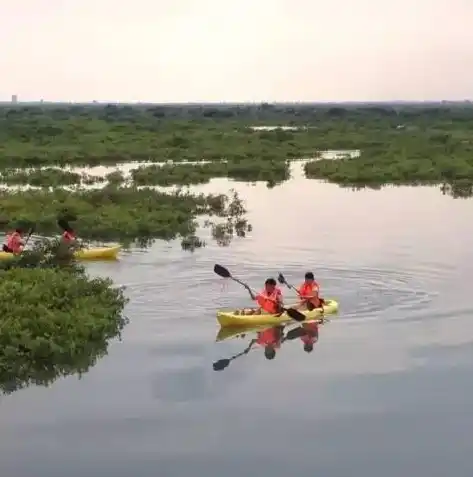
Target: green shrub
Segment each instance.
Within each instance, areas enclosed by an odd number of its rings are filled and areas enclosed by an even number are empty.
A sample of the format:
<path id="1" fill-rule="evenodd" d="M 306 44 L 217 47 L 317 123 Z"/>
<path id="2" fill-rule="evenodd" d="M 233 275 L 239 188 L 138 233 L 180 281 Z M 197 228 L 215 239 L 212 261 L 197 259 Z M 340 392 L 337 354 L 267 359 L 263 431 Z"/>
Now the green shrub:
<path id="1" fill-rule="evenodd" d="M 20 258 L 12 260 L 9 267 L 0 271 L 0 388 L 5 394 L 33 383 L 47 385 L 59 376 L 84 372 L 106 353 L 109 340 L 119 335 L 128 320 L 122 314 L 127 300 L 124 296 L 123 289 L 114 287 L 109 279 L 91 278 L 86 275 L 84 268 L 76 264 L 69 254 L 57 257 L 58 244 L 46 242 L 38 245 L 32 252 Z"/>

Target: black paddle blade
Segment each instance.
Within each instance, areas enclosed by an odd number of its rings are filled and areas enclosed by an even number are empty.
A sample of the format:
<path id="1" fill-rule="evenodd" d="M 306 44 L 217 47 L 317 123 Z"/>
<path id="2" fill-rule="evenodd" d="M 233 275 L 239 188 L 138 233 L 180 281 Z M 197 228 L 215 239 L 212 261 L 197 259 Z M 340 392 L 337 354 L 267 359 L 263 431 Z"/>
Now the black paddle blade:
<path id="1" fill-rule="evenodd" d="M 70 230 L 70 226 L 67 220 L 63 218 L 61 218 L 57 220 L 57 224 L 59 228 L 60 228 L 64 231 L 66 231 Z"/>
<path id="2" fill-rule="evenodd" d="M 277 278 L 278 282 L 281 284 L 286 284 L 286 282 L 285 277 L 281 274 L 283 273 L 279 273 L 278 277 Z"/>
<path id="3" fill-rule="evenodd" d="M 218 264 L 215 264 L 214 268 L 214 272 L 218 275 L 224 278 L 230 278 L 231 276 L 231 275 L 228 269 Z"/>
<path id="4" fill-rule="evenodd" d="M 304 321 L 306 318 L 304 314 L 293 308 L 290 308 L 286 310 L 287 315 L 292 319 L 296 321 Z"/>
<path id="5" fill-rule="evenodd" d="M 213 367 L 214 371 L 219 371 L 224 369 L 230 364 L 230 360 L 228 359 L 222 359 L 213 363 Z"/>

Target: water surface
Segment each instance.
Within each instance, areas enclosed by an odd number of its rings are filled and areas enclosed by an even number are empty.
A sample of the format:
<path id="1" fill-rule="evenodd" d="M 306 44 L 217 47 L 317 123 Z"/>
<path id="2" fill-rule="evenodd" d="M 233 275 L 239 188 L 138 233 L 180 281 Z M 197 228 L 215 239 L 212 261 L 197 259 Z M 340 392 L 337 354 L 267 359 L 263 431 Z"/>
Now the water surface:
<path id="1" fill-rule="evenodd" d="M 237 184 L 237 189 L 247 201 L 254 230 L 248 238 L 236 240 L 228 249 L 211 245 L 191 255 L 180 250 L 179 243 L 157 243 L 151 250 L 126 253 L 119 263 L 90 264 L 90 273 L 111 276 L 117 283 L 126 285 L 131 301 L 126 311 L 131 320 L 121 341 L 112 343 L 109 354 L 79 381 L 75 376 L 56 381 L 50 388 L 32 387 L 0 399 L 0 475 L 7 477 L 93 477 L 242 476 L 402 477 L 473 476 L 471 441 L 473 389 L 473 333 L 471 287 L 473 276 L 473 252 L 471 248 L 473 202 L 443 196 L 437 188 L 387 188 L 380 191 L 353 191 L 305 179 L 296 170 L 295 179 L 273 189 L 258 185 Z M 252 336 L 215 343 L 217 308 L 250 305 L 246 292 L 235 283 L 224 284 L 211 270 L 219 262 L 255 287 L 281 270 L 288 280 L 298 283 L 306 270 L 314 270 L 326 296 L 339 300 L 341 314 L 322 327 L 313 353 L 305 353 L 299 340 L 284 343 L 273 361 L 266 360 L 261 349 L 255 349 L 220 372 L 213 372 L 212 362 L 243 351 Z M 226 192 L 230 184 L 220 178 L 196 190 Z"/>

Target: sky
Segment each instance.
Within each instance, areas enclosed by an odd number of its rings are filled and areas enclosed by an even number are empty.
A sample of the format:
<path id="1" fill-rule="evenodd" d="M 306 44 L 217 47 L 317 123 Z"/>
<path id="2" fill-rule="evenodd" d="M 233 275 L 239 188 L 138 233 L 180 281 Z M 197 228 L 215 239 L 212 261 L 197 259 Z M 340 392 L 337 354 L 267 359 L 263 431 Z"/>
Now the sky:
<path id="1" fill-rule="evenodd" d="M 473 99 L 473 0 L 157 0 L 0 0 L 0 101 L 10 100 L 15 93 L 21 101 L 48 101 L 191 102 L 332 101 L 451 100 Z"/>

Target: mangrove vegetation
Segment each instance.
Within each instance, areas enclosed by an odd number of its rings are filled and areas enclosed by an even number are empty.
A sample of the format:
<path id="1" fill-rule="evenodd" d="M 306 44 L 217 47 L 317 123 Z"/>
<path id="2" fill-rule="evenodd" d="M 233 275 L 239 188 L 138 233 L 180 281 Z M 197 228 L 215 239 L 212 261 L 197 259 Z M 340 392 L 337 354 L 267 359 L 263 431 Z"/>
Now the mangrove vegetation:
<path id="1" fill-rule="evenodd" d="M 80 189 L 69 191 L 59 188 L 22 191 L 0 190 L 0 229 L 6 231 L 16 226 L 18 220 L 35 222 L 37 234 L 50 236 L 58 233 L 57 223 L 58 215 L 66 214 L 75 218 L 74 228 L 82 239 L 102 241 L 119 241 L 126 244 L 135 241 L 145 244 L 154 239 L 170 240 L 180 237 L 188 243 L 188 237 L 194 237 L 199 226 L 198 217 L 202 216 L 210 226 L 225 224 L 227 233 L 232 230 L 243 236 L 241 231 L 249 229 L 244 215 L 246 211 L 237 193 L 212 195 L 194 194 L 179 189 L 173 192 L 161 192 L 151 188 L 124 187 L 108 185 L 100 189 Z"/>
<path id="2" fill-rule="evenodd" d="M 98 359 L 106 354 L 110 340 L 118 336 L 129 320 L 122 314 L 127 301 L 121 288 L 112 286 L 111 279 L 90 278 L 82 267 L 73 260 L 71 251 L 65 252 L 60 241 L 45 241 L 38 242 L 32 250 L 12 259 L 1 261 L 0 281 L 0 392 L 7 394 L 32 384 L 48 385 L 61 376 L 85 373 Z"/>
<path id="3" fill-rule="evenodd" d="M 246 181 L 262 180 L 274 185 L 288 178 L 288 161 L 295 158 L 314 159 L 305 166 L 306 177 L 326 180 L 344 185 L 363 186 L 377 186 L 385 184 L 427 184 L 473 180 L 473 145 L 471 135 L 473 124 L 473 106 L 468 103 L 453 104 L 389 105 L 321 105 L 301 104 L 215 105 L 21 105 L 0 107 L 0 169 L 3 183 L 49 187 L 61 185 L 84 185 L 103 182 L 107 180 L 69 171 L 53 170 L 50 166 L 111 165 L 133 162 L 184 163 L 178 167 L 173 165 L 137 167 L 132 171 L 133 185 L 183 185 L 207 182 L 211 177 L 226 177 Z M 327 150 L 360 150 L 361 156 L 338 160 L 320 159 L 321 152 Z M 115 173 L 111 178 L 118 185 L 124 179 Z M 33 172 L 18 172 L 18 168 L 35 167 Z M 43 166 L 50 167 L 46 171 L 37 172 Z M 188 161 L 204 163 L 188 165 Z"/>

